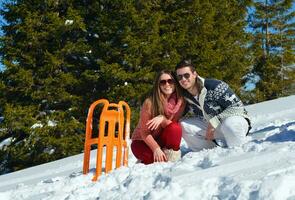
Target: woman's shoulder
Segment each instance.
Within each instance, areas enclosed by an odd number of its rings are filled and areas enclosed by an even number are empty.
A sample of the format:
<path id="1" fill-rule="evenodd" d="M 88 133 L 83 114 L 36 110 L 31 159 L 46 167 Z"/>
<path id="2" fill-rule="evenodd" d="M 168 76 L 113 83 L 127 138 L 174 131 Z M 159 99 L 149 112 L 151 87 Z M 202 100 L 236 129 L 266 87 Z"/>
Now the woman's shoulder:
<path id="1" fill-rule="evenodd" d="M 152 101 L 150 97 L 149 97 L 145 99 L 143 103 L 143 106 L 151 106 L 152 105 Z"/>
<path id="2" fill-rule="evenodd" d="M 146 111 L 146 109 L 151 109 L 152 105 L 152 101 L 151 98 L 146 98 L 143 103 L 142 105 L 142 109 L 143 107 Z"/>

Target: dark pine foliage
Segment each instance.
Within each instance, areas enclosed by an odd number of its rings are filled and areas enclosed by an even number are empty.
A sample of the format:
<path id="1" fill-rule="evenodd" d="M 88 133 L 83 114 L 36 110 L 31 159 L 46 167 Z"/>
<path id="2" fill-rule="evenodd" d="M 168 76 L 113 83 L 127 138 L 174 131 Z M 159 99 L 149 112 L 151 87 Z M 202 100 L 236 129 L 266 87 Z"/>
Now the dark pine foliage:
<path id="1" fill-rule="evenodd" d="M 0 142 L 8 138 L 12 142 L 0 150 L 1 162 L 1 173 L 20 169 L 82 152 L 86 116 L 90 104 L 97 99 L 105 98 L 112 102 L 127 101 L 132 109 L 132 130 L 136 124 L 141 103 L 151 88 L 155 73 L 162 69 L 173 69 L 182 58 L 191 58 L 201 76 L 218 78 L 228 82 L 237 93 L 242 85 L 241 78 L 248 71 L 249 61 L 247 45 L 249 43 L 248 36 L 245 32 L 247 8 L 249 1 L 227 0 L 189 0 L 185 1 L 165 0 L 148 1 L 144 0 L 45 0 L 15 0 L 6 2 L 1 12 L 7 23 L 2 28 L 4 33 L 1 39 L 0 51 L 5 68 L 0 74 L 0 111 L 5 120 L 0 125 Z"/>
<path id="2" fill-rule="evenodd" d="M 277 98 L 283 96 L 294 94 L 295 84 L 295 71 L 294 67 L 295 63 L 294 47 L 295 26 L 294 19 L 295 14 L 294 7 L 294 1 L 290 0 L 255 0 L 251 8 L 252 12 L 249 16 L 249 23 L 252 35 L 252 39 L 250 49 L 252 56 L 252 63 L 253 65 L 252 72 L 260 77 L 261 80 L 259 81 L 255 90 L 250 96 L 252 96 L 251 102 L 258 102 Z"/>

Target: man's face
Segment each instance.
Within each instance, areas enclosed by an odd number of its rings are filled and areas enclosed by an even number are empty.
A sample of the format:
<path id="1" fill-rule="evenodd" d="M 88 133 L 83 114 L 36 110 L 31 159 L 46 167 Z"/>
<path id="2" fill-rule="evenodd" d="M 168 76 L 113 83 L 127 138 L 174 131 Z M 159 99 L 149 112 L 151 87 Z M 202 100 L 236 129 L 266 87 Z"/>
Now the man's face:
<path id="1" fill-rule="evenodd" d="M 181 68 L 176 70 L 177 78 L 180 84 L 184 89 L 188 90 L 194 87 L 195 86 L 196 76 L 197 78 L 197 73 L 191 71 L 190 67 L 183 67 Z"/>

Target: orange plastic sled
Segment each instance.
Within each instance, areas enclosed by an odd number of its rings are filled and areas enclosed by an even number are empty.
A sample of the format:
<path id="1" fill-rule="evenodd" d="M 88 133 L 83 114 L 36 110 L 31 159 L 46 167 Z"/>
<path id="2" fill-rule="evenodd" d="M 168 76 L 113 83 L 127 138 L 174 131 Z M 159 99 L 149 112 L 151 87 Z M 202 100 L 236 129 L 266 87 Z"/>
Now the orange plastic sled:
<path id="1" fill-rule="evenodd" d="M 114 147 L 116 147 L 116 168 L 117 168 L 123 165 L 126 166 L 128 165 L 128 150 L 129 146 L 128 141 L 130 133 L 130 118 L 131 112 L 129 107 L 127 103 L 121 100 L 118 104 L 110 103 L 105 99 L 100 99 L 91 104 L 88 113 L 86 124 L 86 131 L 84 151 L 83 174 L 87 174 L 89 171 L 90 153 L 92 144 L 97 146 L 96 170 L 92 180 L 95 182 L 102 172 L 103 156 L 104 146 L 106 151 L 105 162 L 105 174 L 112 170 L 113 154 Z M 103 105 L 102 110 L 100 116 L 98 128 L 98 136 L 93 138 L 93 119 L 94 109 L 101 104 Z"/>

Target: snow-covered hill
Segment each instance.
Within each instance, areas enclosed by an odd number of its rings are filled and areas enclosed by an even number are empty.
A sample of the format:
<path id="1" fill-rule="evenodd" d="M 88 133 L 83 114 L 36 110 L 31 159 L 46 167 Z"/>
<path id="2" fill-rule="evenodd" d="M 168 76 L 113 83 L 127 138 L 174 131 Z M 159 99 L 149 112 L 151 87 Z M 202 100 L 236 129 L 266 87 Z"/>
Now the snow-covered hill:
<path id="1" fill-rule="evenodd" d="M 129 162 L 129 167 L 122 167 L 106 175 L 102 175 L 97 182 L 91 182 L 92 174 L 82 175 L 82 166 L 83 154 L 77 155 L 53 162 L 0 176 L 0 200 L 30 199 L 34 200 L 43 199 L 80 199 L 174 199 L 256 199 L 276 200 L 281 199 L 295 200 L 295 95 L 287 97 L 248 106 L 246 107 L 253 119 L 253 127 L 250 141 L 241 147 L 226 149 L 218 148 L 196 152 L 189 152 L 184 142 L 182 144 L 183 158 L 175 163 L 156 163 L 151 165 L 135 164 L 136 160 L 130 153 Z M 93 169 L 95 152 L 92 152 L 92 173 Z"/>

